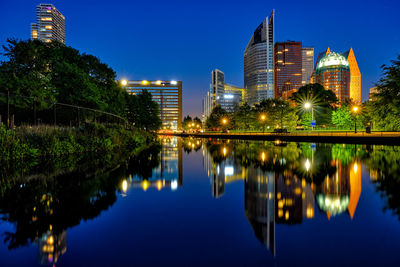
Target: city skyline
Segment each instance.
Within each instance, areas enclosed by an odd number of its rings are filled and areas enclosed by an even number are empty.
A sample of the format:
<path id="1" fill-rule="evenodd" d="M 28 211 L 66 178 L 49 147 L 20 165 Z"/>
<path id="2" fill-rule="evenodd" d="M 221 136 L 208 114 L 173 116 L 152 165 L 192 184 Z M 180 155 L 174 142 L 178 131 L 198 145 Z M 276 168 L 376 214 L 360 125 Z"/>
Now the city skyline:
<path id="1" fill-rule="evenodd" d="M 200 116 L 202 104 L 200 100 L 209 88 L 209 72 L 216 68 L 223 69 L 231 83 L 241 86 L 243 82 L 243 53 L 251 34 L 260 22 L 274 9 L 277 14 L 275 24 L 276 41 L 296 40 L 302 41 L 304 46 L 314 46 L 316 54 L 329 47 L 334 51 L 346 51 L 350 46 L 357 52 L 357 60 L 362 76 L 362 101 L 368 100 L 368 91 L 378 80 L 381 73 L 380 66 L 388 63 L 395 57 L 399 39 L 396 33 L 400 23 L 392 15 L 399 5 L 394 1 L 385 1 L 376 5 L 371 1 L 363 1 L 363 5 L 338 1 L 337 6 L 346 5 L 347 9 L 330 14 L 328 4 L 314 1 L 305 5 L 287 3 L 270 5 L 261 1 L 253 1 L 245 6 L 235 3 L 227 4 L 223 1 L 217 3 L 216 10 L 209 10 L 207 0 L 183 6 L 178 0 L 167 4 L 160 2 L 155 10 L 145 3 L 136 4 L 118 1 L 113 4 L 120 10 L 112 22 L 93 19 L 107 13 L 106 2 L 100 1 L 95 7 L 89 3 L 80 3 L 80 12 L 74 12 L 76 6 L 70 1 L 50 1 L 66 18 L 66 28 L 67 44 L 84 52 L 93 54 L 116 70 L 119 79 L 146 80 L 168 79 L 184 81 L 183 103 L 183 115 Z M 42 2 L 22 1 L 12 1 L 5 0 L 0 5 L 4 13 L 1 19 L 0 43 L 4 46 L 6 38 L 30 39 L 30 23 L 35 20 L 35 7 Z M 219 29 L 227 23 L 227 14 L 211 22 L 201 19 L 223 9 L 229 15 L 231 28 L 224 33 Z M 152 11 L 128 17 L 130 8 Z M 161 37 L 161 42 L 143 42 Z M 107 38 L 112 31 L 119 38 Z M 164 24 L 158 30 L 153 26 L 160 23 Z M 378 49 L 376 49 L 376 37 L 380 40 Z M 15 6 L 19 6 L 18 12 L 12 12 Z M 197 34 L 186 34 L 190 29 Z M 196 53 L 191 52 L 191 58 L 186 55 L 195 49 Z M 373 37 L 368 32 L 377 32 Z M 193 13 L 193 6 L 199 12 Z M 212 29 L 212 25 L 220 26 Z M 380 12 L 375 12 L 379 6 Z"/>

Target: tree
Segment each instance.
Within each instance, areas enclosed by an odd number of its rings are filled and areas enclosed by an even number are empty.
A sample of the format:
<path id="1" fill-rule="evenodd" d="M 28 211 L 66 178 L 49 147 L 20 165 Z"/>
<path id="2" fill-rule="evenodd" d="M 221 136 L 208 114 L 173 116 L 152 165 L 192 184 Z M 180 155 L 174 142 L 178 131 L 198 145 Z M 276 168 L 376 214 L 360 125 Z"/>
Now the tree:
<path id="1" fill-rule="evenodd" d="M 235 124 L 235 128 L 241 129 L 244 130 L 248 130 L 253 127 L 252 122 L 255 121 L 255 116 L 254 112 L 248 103 L 244 103 L 235 109 L 234 113 L 233 118 Z"/>
<path id="2" fill-rule="evenodd" d="M 152 101 L 152 96 L 147 90 L 143 90 L 142 92 L 137 95 L 128 95 L 128 105 L 129 115 L 128 113 L 129 122 L 137 128 L 149 131 L 154 131 L 158 130 L 161 126 L 162 122 L 159 116 L 159 106 L 156 102 Z"/>
<path id="3" fill-rule="evenodd" d="M 308 84 L 301 87 L 292 95 L 291 100 L 294 101 L 298 109 L 298 115 L 302 117 L 303 114 L 311 111 L 304 108 L 305 103 L 309 102 L 314 111 L 314 118 L 319 125 L 329 124 L 331 121 L 331 115 L 333 108 L 337 106 L 338 100 L 334 92 L 330 90 L 326 90 L 321 84 L 315 83 L 317 84 Z"/>
<path id="4" fill-rule="evenodd" d="M 182 126 L 183 130 L 187 130 L 191 127 L 190 126 L 193 122 L 192 118 L 188 115 L 185 117 L 184 118 L 182 122 Z"/>
<path id="5" fill-rule="evenodd" d="M 227 119 L 227 124 L 231 123 L 230 122 L 229 118 L 227 111 L 223 109 L 220 105 L 216 105 L 209 116 L 206 121 L 206 127 L 209 129 L 217 129 L 217 128 L 221 129 L 222 127 L 222 119 L 225 118 Z"/>
<path id="6" fill-rule="evenodd" d="M 3 48 L 3 54 L 8 60 L 0 63 L 0 91 L 4 92 L 8 91 L 16 95 L 22 96 L 25 98 L 14 98 L 13 106 L 22 109 L 31 111 L 34 97 L 36 106 L 40 110 L 45 110 L 53 107 L 53 103 L 57 102 L 90 108 L 127 117 L 130 123 L 134 123 L 141 129 L 156 130 L 162 124 L 158 116 L 159 107 L 151 98 L 151 94 L 147 92 L 134 96 L 129 96 L 125 89 L 117 83 L 115 71 L 96 57 L 92 55 L 82 54 L 77 50 L 56 41 L 46 43 L 38 40 L 18 41 L 9 38 Z M 81 112 L 81 118 L 93 116 L 93 112 L 85 114 Z M 70 110 L 64 112 L 76 117 Z M 0 96 L 0 101 L 4 101 L 4 96 Z M 57 116 L 62 112 L 58 109 Z"/>
<path id="7" fill-rule="evenodd" d="M 400 130 L 400 54 L 396 60 L 391 61 L 392 66 L 382 65 L 383 72 L 383 76 L 376 85 L 377 87 L 377 92 L 373 96 L 375 100 L 371 101 L 367 104 L 366 110 L 368 111 L 368 116 L 371 118 L 378 129 L 387 130 L 393 130 L 397 131 Z"/>
<path id="8" fill-rule="evenodd" d="M 298 118 L 295 108 L 291 107 L 289 102 L 284 100 L 278 99 L 264 99 L 254 107 L 255 113 L 259 115 L 264 113 L 266 117 L 265 123 L 261 121 L 258 116 L 254 122 L 256 128 L 260 128 L 264 126 L 264 125 L 271 128 L 281 128 L 294 129 L 297 125 Z"/>

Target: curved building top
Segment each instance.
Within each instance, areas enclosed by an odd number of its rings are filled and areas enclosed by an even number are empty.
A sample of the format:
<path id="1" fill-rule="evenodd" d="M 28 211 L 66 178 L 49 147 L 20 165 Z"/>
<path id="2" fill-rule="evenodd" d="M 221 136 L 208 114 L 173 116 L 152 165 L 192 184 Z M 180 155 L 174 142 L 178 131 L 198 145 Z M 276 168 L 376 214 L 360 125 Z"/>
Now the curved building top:
<path id="1" fill-rule="evenodd" d="M 319 71 L 323 69 L 330 68 L 344 67 L 349 69 L 349 63 L 347 59 L 342 55 L 338 53 L 332 52 L 331 52 L 320 59 L 316 66 L 316 71 Z"/>

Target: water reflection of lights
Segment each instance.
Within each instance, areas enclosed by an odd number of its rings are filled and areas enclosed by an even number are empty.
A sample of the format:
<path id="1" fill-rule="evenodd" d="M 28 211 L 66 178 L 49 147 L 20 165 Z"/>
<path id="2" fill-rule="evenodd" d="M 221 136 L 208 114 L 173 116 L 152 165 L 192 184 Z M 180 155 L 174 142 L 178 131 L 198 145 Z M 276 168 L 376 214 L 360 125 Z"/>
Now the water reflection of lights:
<path id="1" fill-rule="evenodd" d="M 263 152 L 262 151 L 261 156 L 262 161 L 265 161 L 265 153 Z"/>
<path id="2" fill-rule="evenodd" d="M 176 180 L 172 180 L 171 183 L 171 190 L 173 190 L 173 191 L 177 189 L 178 187 L 178 181 Z"/>
<path id="3" fill-rule="evenodd" d="M 224 147 L 222 153 L 223 151 L 223 155 L 226 156 L 227 154 L 227 149 L 228 148 Z"/>
<path id="4" fill-rule="evenodd" d="M 356 162 L 354 164 L 353 170 L 354 168 L 354 173 L 357 174 L 358 166 Z"/>
<path id="5" fill-rule="evenodd" d="M 142 187 L 144 191 L 148 191 L 147 190 L 149 186 L 149 182 L 146 180 L 145 179 L 142 183 Z"/>
<path id="6" fill-rule="evenodd" d="M 225 175 L 230 176 L 232 176 L 234 173 L 234 167 L 232 166 L 226 166 L 224 170 Z"/>
<path id="7" fill-rule="evenodd" d="M 349 204 L 349 196 L 347 195 L 326 195 L 320 194 L 318 195 L 317 196 L 317 201 L 320 208 L 324 211 L 329 213 L 329 215 L 334 216 L 338 214 L 343 213 L 347 208 Z"/>
<path id="8" fill-rule="evenodd" d="M 309 159 L 307 159 L 305 163 L 305 166 L 307 173 L 310 169 L 310 164 L 311 166 Z"/>
<path id="9" fill-rule="evenodd" d="M 127 191 L 128 187 L 128 183 L 126 179 L 122 182 L 122 189 L 124 193 Z"/>

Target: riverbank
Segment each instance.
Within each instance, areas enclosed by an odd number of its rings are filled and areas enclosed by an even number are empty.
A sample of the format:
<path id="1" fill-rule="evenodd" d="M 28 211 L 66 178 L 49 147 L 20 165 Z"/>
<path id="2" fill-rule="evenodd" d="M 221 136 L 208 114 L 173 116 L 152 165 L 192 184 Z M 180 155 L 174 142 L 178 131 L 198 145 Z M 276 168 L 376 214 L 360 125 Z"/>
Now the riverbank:
<path id="1" fill-rule="evenodd" d="M 6 129 L 4 125 L 0 125 L 0 160 L 5 161 L 29 158 L 50 157 L 59 157 L 67 155 L 87 153 L 131 152 L 144 146 L 156 138 L 153 134 L 141 131 L 135 131 L 127 130 L 118 125 L 85 124 L 87 125 L 78 128 L 56 127 L 46 125 L 34 126 L 22 126 L 15 129 Z"/>
<path id="2" fill-rule="evenodd" d="M 171 135 L 186 137 L 212 138 L 233 139 L 258 140 L 265 140 L 274 141 L 278 139 L 282 141 L 305 142 L 332 143 L 364 144 L 400 145 L 400 132 L 374 132 L 369 134 L 362 132 L 358 133 L 348 132 L 306 132 L 284 133 L 281 134 L 277 133 L 213 133 L 210 132 L 206 133 L 175 133 Z M 161 135 L 170 135 L 172 134 L 167 134 L 161 133 Z"/>

